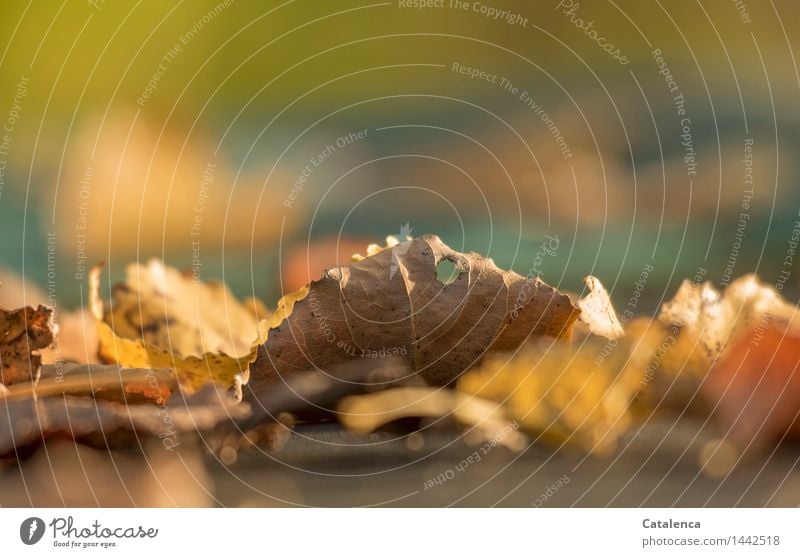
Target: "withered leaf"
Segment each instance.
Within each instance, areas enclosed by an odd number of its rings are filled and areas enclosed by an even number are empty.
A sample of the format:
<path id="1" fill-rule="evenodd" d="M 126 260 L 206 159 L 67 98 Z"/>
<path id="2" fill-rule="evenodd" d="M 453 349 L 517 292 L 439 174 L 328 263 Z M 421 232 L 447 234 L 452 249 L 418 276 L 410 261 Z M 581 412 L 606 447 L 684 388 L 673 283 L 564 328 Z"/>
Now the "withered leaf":
<path id="1" fill-rule="evenodd" d="M 259 333 L 257 312 L 239 303 L 224 285 L 200 283 L 152 259 L 147 266 L 133 264 L 128 267 L 125 282 L 112 288 L 112 306 L 106 311 L 99 292 L 100 267 L 93 269 L 90 274 L 90 308 L 96 320 L 100 360 L 140 368 L 173 368 L 182 387 L 191 392 L 210 382 L 237 389 L 248 380 L 248 364 L 254 359 Z"/>
<path id="2" fill-rule="evenodd" d="M 500 354 L 489 357 L 480 368 L 467 373 L 458 380 L 458 390 L 502 403 L 510 419 L 516 420 L 521 428 L 537 438 L 556 443 L 568 443 L 595 454 L 604 455 L 615 449 L 618 438 L 633 424 L 632 401 L 645 385 L 645 371 L 650 354 L 635 351 L 636 339 L 629 337 L 622 339 L 611 352 L 606 352 L 607 341 L 596 336 L 585 340 L 578 346 L 559 340 L 526 345 L 514 354 Z"/>
<path id="3" fill-rule="evenodd" d="M 796 308 L 787 302 L 772 288 L 764 284 L 754 275 L 746 275 L 735 280 L 727 286 L 723 292 L 719 292 L 708 282 L 700 284 L 684 281 L 675 297 L 664 305 L 659 316 L 660 321 L 669 325 L 677 325 L 686 330 L 702 347 L 710 363 L 721 355 L 729 343 L 742 335 L 747 335 L 751 329 L 774 322 L 793 322 L 795 326 L 800 326 Z"/>
<path id="4" fill-rule="evenodd" d="M 0 383 L 8 386 L 16 383 L 35 380 L 38 375 L 41 359 L 38 351 L 47 347 L 53 342 L 55 330 L 53 322 L 53 309 L 40 305 L 35 309 L 28 307 L 12 310 L 0 310 L 0 359 Z"/>
<path id="5" fill-rule="evenodd" d="M 412 371 L 434 385 L 446 384 L 480 361 L 486 353 L 513 349 L 532 336 L 567 336 L 579 312 L 566 296 L 537 278 L 527 279 L 516 273 L 499 269 L 492 260 L 474 253 L 460 253 L 446 246 L 437 236 L 427 235 L 383 249 L 372 250 L 372 256 L 330 270 L 300 293 L 290 296 L 293 308 L 280 323 L 273 323 L 251 369 L 251 389 L 257 392 L 293 373 L 312 368 L 326 369 L 353 360 L 397 356 L 403 359 Z M 445 261 L 453 263 L 458 275 L 446 285 L 437 279 L 437 266 Z"/>
<path id="6" fill-rule="evenodd" d="M 222 422 L 246 416 L 250 411 L 249 405 L 239 403 L 227 393 L 223 392 L 213 385 L 208 385 L 196 393 L 183 399 L 174 396 L 166 405 L 156 407 L 150 404 L 127 404 L 78 396 L 59 396 L 13 401 L 0 400 L 0 455 L 8 454 L 52 436 L 66 436 L 76 439 L 100 435 L 106 440 L 115 433 L 132 432 L 138 436 L 174 437 L 180 434 L 212 429 Z"/>

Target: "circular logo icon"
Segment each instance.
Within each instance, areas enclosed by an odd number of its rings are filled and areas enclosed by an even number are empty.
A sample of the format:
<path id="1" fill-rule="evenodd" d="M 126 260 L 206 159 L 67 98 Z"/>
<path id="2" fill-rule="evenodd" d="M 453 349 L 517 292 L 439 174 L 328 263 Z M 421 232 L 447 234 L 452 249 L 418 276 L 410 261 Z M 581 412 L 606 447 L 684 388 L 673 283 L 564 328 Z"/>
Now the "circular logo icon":
<path id="1" fill-rule="evenodd" d="M 23 521 L 20 527 L 20 538 L 23 543 L 27 545 L 33 545 L 40 541 L 45 532 L 45 523 L 41 518 L 35 517 L 30 517 Z"/>

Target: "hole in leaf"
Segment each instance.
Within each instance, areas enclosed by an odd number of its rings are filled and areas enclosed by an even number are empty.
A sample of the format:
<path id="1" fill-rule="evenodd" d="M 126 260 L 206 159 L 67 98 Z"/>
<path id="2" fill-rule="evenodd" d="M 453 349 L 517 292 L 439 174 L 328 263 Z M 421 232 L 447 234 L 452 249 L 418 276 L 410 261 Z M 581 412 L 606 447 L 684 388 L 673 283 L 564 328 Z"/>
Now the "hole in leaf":
<path id="1" fill-rule="evenodd" d="M 441 282 L 446 285 L 450 284 L 455 281 L 459 273 L 452 261 L 445 259 L 438 263 L 436 267 L 437 279 Z"/>

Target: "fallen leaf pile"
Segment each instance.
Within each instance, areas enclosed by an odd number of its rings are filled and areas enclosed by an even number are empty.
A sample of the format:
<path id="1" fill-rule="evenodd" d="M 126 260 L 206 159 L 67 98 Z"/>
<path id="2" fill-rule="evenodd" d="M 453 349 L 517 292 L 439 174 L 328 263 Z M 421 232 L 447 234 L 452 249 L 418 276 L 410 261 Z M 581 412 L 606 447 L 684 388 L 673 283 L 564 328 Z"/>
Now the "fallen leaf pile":
<path id="1" fill-rule="evenodd" d="M 210 448 L 220 451 L 223 462 L 231 463 L 239 449 L 289 430 L 293 422 L 337 419 L 353 432 L 366 433 L 400 420 L 416 419 L 422 428 L 459 424 L 464 429 L 520 451 L 525 434 L 532 440 L 607 456 L 644 414 L 699 407 L 716 417 L 721 436 L 742 446 L 796 434 L 800 406 L 800 322 L 796 308 L 753 276 L 740 277 L 720 293 L 709 284 L 685 282 L 655 318 L 639 317 L 621 324 L 607 291 L 596 277 L 585 277 L 586 295 L 574 299 L 538 279 L 499 269 L 489 257 L 452 250 L 434 235 L 410 239 L 389 237 L 385 246 L 370 245 L 366 255 L 325 271 L 321 278 L 281 298 L 272 313 L 256 300 L 238 301 L 224 284 L 204 284 L 157 261 L 129 265 L 123 282 L 112 287 L 110 304 L 102 302 L 100 266 L 91 271 L 89 312 L 64 316 L 71 333 L 59 338 L 51 309 L 43 306 L 0 312 L 0 407 L 0 455 L 16 454 L 47 439 L 64 437 L 109 446 L 138 444 L 142 438 L 159 438 L 172 444 L 179 435 L 211 434 Z M 450 262 L 456 275 L 441 280 L 439 266 Z M 85 330 L 88 315 L 94 322 L 96 337 Z M 264 435 L 249 433 L 267 424 Z"/>

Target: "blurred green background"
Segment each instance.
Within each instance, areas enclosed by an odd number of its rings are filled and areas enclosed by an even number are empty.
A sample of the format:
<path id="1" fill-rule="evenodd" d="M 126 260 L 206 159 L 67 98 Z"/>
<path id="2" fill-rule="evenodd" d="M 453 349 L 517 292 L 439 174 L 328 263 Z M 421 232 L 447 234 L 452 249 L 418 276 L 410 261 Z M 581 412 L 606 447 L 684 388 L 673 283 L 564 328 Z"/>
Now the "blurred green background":
<path id="1" fill-rule="evenodd" d="M 5 2 L 0 9 L 0 122 L 6 129 L 0 156 L 0 264 L 5 270 L 3 303 L 54 295 L 64 308 L 81 304 L 85 266 L 106 260 L 112 279 L 120 277 L 126 263 L 156 256 L 178 267 L 200 269 L 203 279 L 223 278 L 241 295 L 255 294 L 269 303 L 359 247 L 410 226 L 412 234 L 437 233 L 454 248 L 481 252 L 525 275 L 532 270 L 553 284 L 577 291 L 586 273 L 600 277 L 623 307 L 646 267 L 652 265 L 638 311 L 650 312 L 686 278 L 701 274 L 718 284 L 753 271 L 797 300 L 800 271 L 791 250 L 800 228 L 800 79 L 797 66 L 800 6 L 794 1 L 748 2 L 716 1 L 472 2 L 464 9 L 448 0 L 423 9 L 403 6 L 408 2 L 326 1 L 250 2 L 240 1 L 126 2 L 78 1 Z M 535 259 L 547 237 L 559 238 L 554 253 Z M 653 52 L 658 48 L 674 81 L 673 91 Z M 623 65 L 602 47 L 610 43 L 630 62 Z M 677 94 L 684 95 L 686 115 L 678 113 Z"/>

